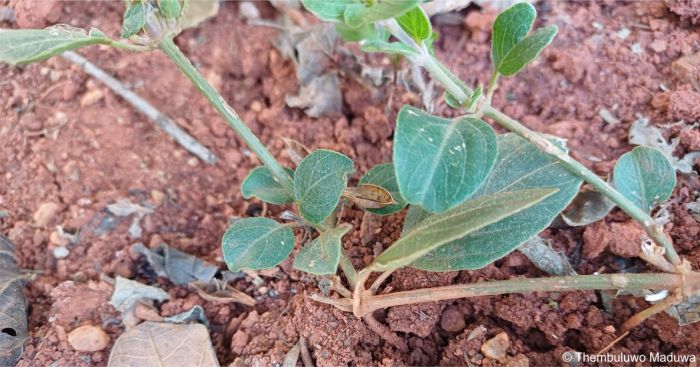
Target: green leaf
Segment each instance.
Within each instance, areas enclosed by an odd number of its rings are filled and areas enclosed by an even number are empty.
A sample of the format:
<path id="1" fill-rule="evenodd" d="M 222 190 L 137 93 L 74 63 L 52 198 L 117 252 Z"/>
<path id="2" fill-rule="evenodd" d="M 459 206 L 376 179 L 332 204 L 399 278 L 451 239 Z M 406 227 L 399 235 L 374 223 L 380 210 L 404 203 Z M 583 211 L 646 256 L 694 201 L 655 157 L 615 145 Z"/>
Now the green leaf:
<path id="1" fill-rule="evenodd" d="M 30 63 L 44 60 L 70 50 L 89 45 L 98 44 L 110 44 L 111 40 L 104 35 L 101 31 L 94 29 L 88 34 L 85 30 L 65 25 L 58 25 L 42 29 L 0 30 L 0 62 L 8 63 L 13 65 Z"/>
<path id="2" fill-rule="evenodd" d="M 498 70 L 502 61 L 515 45 L 522 41 L 529 32 L 533 25 L 536 17 L 536 9 L 530 3 L 524 2 L 515 4 L 502 12 L 497 16 L 493 24 L 492 31 L 492 37 L 491 58 L 495 69 Z"/>
<path id="3" fill-rule="evenodd" d="M 324 21 L 343 21 L 346 8 L 350 5 L 358 3 L 353 0 L 303 0 L 302 3 L 307 10 L 312 13 L 318 18 Z"/>
<path id="4" fill-rule="evenodd" d="M 294 246 L 295 240 L 294 234 L 291 228 L 268 218 L 246 218 L 235 221 L 223 235 L 222 245 L 224 260 L 231 271 L 239 271 L 243 269 L 250 269 L 255 270 L 271 268 L 282 262 L 291 252 Z"/>
<path id="5" fill-rule="evenodd" d="M 420 269 L 432 271 L 447 271 L 467 269 L 478 269 L 508 254 L 529 239 L 546 228 L 563 209 L 565 209 L 578 192 L 581 180 L 569 173 L 556 159 L 541 151 L 533 145 L 514 134 L 506 134 L 498 137 L 498 157 L 495 165 L 489 176 L 473 197 L 517 190 L 544 188 L 557 188 L 559 191 L 536 205 L 490 225 L 480 230 L 448 244 L 416 261 L 413 266 Z M 405 222 L 405 225 L 422 221 L 427 215 L 412 207 Z M 405 233 L 411 228 L 404 228 Z M 562 146 L 562 142 L 554 141 Z"/>
<path id="6" fill-rule="evenodd" d="M 394 143 L 393 158 L 399 188 L 402 196 L 407 202 L 418 205 L 432 212 L 441 212 L 460 204 L 476 191 L 493 167 L 497 154 L 496 135 L 488 124 L 476 118 L 465 118 L 448 120 L 433 116 L 411 106 L 406 106 L 399 111 Z"/>
<path id="7" fill-rule="evenodd" d="M 474 91 L 470 97 L 470 98 L 467 104 L 467 109 L 470 110 L 472 109 L 481 97 L 483 93 L 483 88 L 481 84 L 474 90 Z"/>
<path id="8" fill-rule="evenodd" d="M 303 247 L 297 255 L 294 262 L 294 268 L 309 273 L 319 275 L 324 275 L 335 274 L 339 264 L 342 245 L 342 237 L 353 227 L 348 224 L 344 224 L 338 227 L 324 231 L 315 239 Z"/>
<path id="9" fill-rule="evenodd" d="M 672 193 L 676 183 L 676 178 L 674 169 L 662 152 L 653 148 L 642 146 L 638 146 L 631 151 L 622 155 L 618 160 L 613 170 L 613 182 L 619 192 L 646 212 L 650 212 L 654 207 L 668 199 Z"/>
<path id="10" fill-rule="evenodd" d="M 407 57 L 411 56 L 416 55 L 416 51 L 412 48 L 404 43 L 398 42 L 390 42 L 384 41 L 377 39 L 372 39 L 368 40 L 365 40 L 362 44 L 361 50 L 364 52 L 381 52 L 391 54 L 398 54 Z"/>
<path id="11" fill-rule="evenodd" d="M 466 202 L 458 207 L 443 213 L 430 216 L 422 221 L 377 257 L 369 267 L 374 271 L 386 271 L 409 265 L 421 257 L 447 243 L 521 211 L 532 206 L 555 193 L 557 189 L 532 189 L 509 192 L 502 192 L 477 198 Z"/>
<path id="12" fill-rule="evenodd" d="M 418 43 L 431 37 L 432 31 L 430 20 L 420 6 L 416 6 L 404 14 L 396 18 L 397 21 L 403 30 Z"/>
<path id="13" fill-rule="evenodd" d="M 373 24 L 367 24 L 354 28 L 347 25 L 343 23 L 336 23 L 336 30 L 345 42 L 355 42 L 371 38 L 376 34 L 376 30 Z"/>
<path id="14" fill-rule="evenodd" d="M 333 151 L 320 149 L 311 153 L 299 163 L 294 176 L 294 191 L 299 210 L 303 217 L 313 223 L 320 223 L 333 212 L 346 185 L 347 175 L 354 171 L 352 160 L 344 155 Z"/>
<path id="15" fill-rule="evenodd" d="M 163 15 L 166 19 L 173 19 L 177 18 L 180 14 L 181 10 L 181 6 L 179 0 L 158 0 L 157 3 L 160 10 Z"/>
<path id="16" fill-rule="evenodd" d="M 251 171 L 241 186 L 241 193 L 246 200 L 254 196 L 265 202 L 279 205 L 291 203 L 295 200 L 291 195 L 274 177 L 267 167 L 263 166 L 259 166 Z M 293 176 L 293 171 L 287 168 L 286 170 L 292 178 Z"/>
<path id="17" fill-rule="evenodd" d="M 358 3 L 351 5 L 346 8 L 343 18 L 346 23 L 352 26 L 358 26 L 362 24 L 371 24 L 377 21 L 399 17 L 410 10 L 423 0 L 375 0 L 372 5 L 366 7 L 363 3 Z"/>
<path id="18" fill-rule="evenodd" d="M 502 60 L 496 70 L 504 76 L 510 76 L 515 74 L 521 70 L 525 65 L 535 59 L 543 49 L 551 43 L 558 31 L 557 25 L 550 25 L 539 29 L 519 43 L 509 51 Z"/>
<path id="19" fill-rule="evenodd" d="M 130 3 L 123 16 L 123 20 L 121 28 L 121 38 L 125 39 L 130 37 L 136 34 L 144 27 L 146 18 L 146 13 L 144 4 L 140 1 L 135 1 L 137 2 Z"/>
<path id="20" fill-rule="evenodd" d="M 387 207 L 376 209 L 366 209 L 366 210 L 379 215 L 388 215 L 399 211 L 404 208 L 407 204 L 399 192 L 398 184 L 396 178 L 394 167 L 393 163 L 385 163 L 376 165 L 366 173 L 359 181 L 360 184 L 373 184 L 382 187 L 388 191 L 389 191 L 396 203 Z"/>

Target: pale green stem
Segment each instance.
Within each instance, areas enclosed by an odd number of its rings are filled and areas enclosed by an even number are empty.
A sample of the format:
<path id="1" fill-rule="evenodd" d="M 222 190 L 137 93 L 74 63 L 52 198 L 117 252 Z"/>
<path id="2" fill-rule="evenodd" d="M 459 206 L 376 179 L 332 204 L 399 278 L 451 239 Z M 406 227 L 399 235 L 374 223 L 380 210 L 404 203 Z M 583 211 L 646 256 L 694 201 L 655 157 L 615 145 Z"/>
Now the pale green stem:
<path id="1" fill-rule="evenodd" d="M 293 195 L 293 184 L 291 178 L 285 171 L 281 165 L 240 118 L 224 99 L 207 81 L 175 44 L 171 38 L 165 38 L 157 45 L 177 66 L 193 83 L 244 141 L 248 146 L 259 158 L 270 171 L 275 178 L 289 193 Z"/>
<path id="2" fill-rule="evenodd" d="M 583 290 L 605 290 L 609 289 L 640 290 L 667 290 L 671 291 L 682 286 L 684 281 L 683 274 L 617 274 L 583 275 L 526 279 L 516 279 L 468 284 L 463 284 L 399 292 L 369 297 L 361 304 L 356 315 L 362 316 L 382 308 L 386 308 L 394 306 L 463 298 L 499 295 L 513 293 L 544 292 L 557 292 Z M 686 281 L 698 282 L 697 276 L 693 276 Z M 351 305 L 348 299 L 342 306 L 346 309 Z"/>
<path id="3" fill-rule="evenodd" d="M 346 277 L 351 290 L 355 289 L 357 282 L 357 272 L 345 250 L 341 248 L 340 263 L 341 270 L 342 270 Z"/>

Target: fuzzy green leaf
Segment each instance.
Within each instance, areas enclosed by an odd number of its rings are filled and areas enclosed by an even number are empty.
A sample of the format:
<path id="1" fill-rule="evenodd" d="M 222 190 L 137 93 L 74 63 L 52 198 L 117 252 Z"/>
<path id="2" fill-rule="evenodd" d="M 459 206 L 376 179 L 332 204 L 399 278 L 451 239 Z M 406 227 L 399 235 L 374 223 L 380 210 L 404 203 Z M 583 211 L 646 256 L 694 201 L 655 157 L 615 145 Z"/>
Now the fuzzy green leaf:
<path id="1" fill-rule="evenodd" d="M 303 217 L 313 223 L 320 223 L 333 212 L 346 185 L 348 175 L 354 171 L 353 162 L 345 155 L 332 151 L 320 149 L 311 153 L 300 162 L 296 170 L 294 178 L 294 191 L 299 210 Z"/>
<path id="2" fill-rule="evenodd" d="M 89 45 L 100 44 L 110 44 L 111 40 L 105 36 L 103 32 L 93 28 L 88 35 L 85 30 L 66 25 L 57 25 L 43 29 L 0 30 L 0 62 L 8 63 L 13 65 L 30 63 L 44 60 L 70 50 Z"/>
<path id="3" fill-rule="evenodd" d="M 271 268 L 282 262 L 291 252 L 294 246 L 295 240 L 294 234 L 291 228 L 268 218 L 244 218 L 234 222 L 225 233 L 222 240 L 222 246 L 225 262 L 231 271 L 239 271 L 243 269 L 250 269 L 255 270 Z"/>
<path id="4" fill-rule="evenodd" d="M 400 42 L 389 42 L 377 39 L 370 39 L 363 42 L 361 48 L 363 52 L 381 52 L 391 54 L 398 54 L 403 56 L 408 57 L 415 55 L 416 51 L 411 47 Z"/>
<path id="5" fill-rule="evenodd" d="M 394 145 L 393 157 L 398 185 L 402 196 L 409 203 L 418 205 L 432 212 L 441 212 L 460 204 L 476 191 L 493 167 L 497 154 L 496 135 L 488 124 L 478 119 L 468 118 L 448 120 L 433 116 L 411 106 L 405 106 L 398 114 Z"/>
<path id="6" fill-rule="evenodd" d="M 294 264 L 294 268 L 308 273 L 319 275 L 324 275 L 335 274 L 339 264 L 342 245 L 342 237 L 353 227 L 347 223 L 338 227 L 324 231 L 314 240 L 302 247 L 295 259 Z"/>
<path id="7" fill-rule="evenodd" d="M 499 66 L 503 60 L 513 47 L 524 39 L 531 29 L 536 17 L 536 9 L 530 3 L 524 2 L 515 4 L 502 12 L 497 16 L 493 24 L 492 31 L 492 38 L 491 57 L 495 69 L 499 70 Z"/>
<path id="8" fill-rule="evenodd" d="M 253 196 L 258 198 L 263 201 L 273 204 L 279 205 L 291 203 L 295 200 L 291 195 L 274 177 L 267 167 L 263 166 L 259 166 L 251 171 L 241 186 L 241 192 L 244 198 L 248 199 Z M 290 169 L 286 169 L 290 177 L 293 177 L 293 171 Z"/>
<path id="9" fill-rule="evenodd" d="M 347 24 L 355 27 L 364 24 L 371 24 L 377 21 L 388 19 L 401 16 L 419 4 L 423 0 L 375 0 L 372 5 L 367 6 L 361 3 L 354 4 L 347 7 L 343 19 Z"/>
<path id="10" fill-rule="evenodd" d="M 420 269 L 431 271 L 448 271 L 468 269 L 479 269 L 515 250 L 518 246 L 546 228 L 577 194 L 582 181 L 569 173 L 556 159 L 541 151 L 533 145 L 514 134 L 506 134 L 498 137 L 498 157 L 495 165 L 489 176 L 473 197 L 517 190 L 545 188 L 557 188 L 558 192 L 535 205 L 516 214 L 492 224 L 480 230 L 447 244 L 416 261 L 413 266 Z M 405 219 L 405 225 L 418 223 L 430 215 L 413 206 Z M 406 233 L 411 228 L 404 228 Z M 563 143 L 554 141 L 562 146 Z"/>
<path id="11" fill-rule="evenodd" d="M 318 18 L 324 21 L 343 21 L 345 11 L 348 6 L 357 3 L 355 0 L 303 0 L 302 3 L 307 10 L 312 13 Z"/>
<path id="12" fill-rule="evenodd" d="M 502 192 L 473 199 L 449 211 L 426 218 L 404 235 L 390 247 L 377 257 L 369 267 L 375 271 L 386 271 L 409 265 L 421 257 L 445 244 L 530 207 L 556 193 L 557 189 L 532 189 L 509 192 Z"/>
<path id="13" fill-rule="evenodd" d="M 421 7 L 417 6 L 397 18 L 396 19 L 402 29 L 412 38 L 418 42 L 428 39 L 431 36 L 432 32 L 431 24 L 429 19 Z"/>
<path id="14" fill-rule="evenodd" d="M 558 31 L 557 25 L 550 25 L 539 29 L 516 45 L 510 50 L 500 62 L 496 70 L 504 76 L 510 76 L 515 74 L 521 70 L 525 65 L 537 58 L 541 51 L 551 43 Z"/>
<path id="15" fill-rule="evenodd" d="M 179 0 L 158 0 L 157 3 L 160 10 L 163 15 L 166 19 L 173 19 L 177 18 L 180 14 L 181 10 L 181 6 Z"/>
<path id="16" fill-rule="evenodd" d="M 337 33 L 342 37 L 345 42 L 355 42 L 360 41 L 364 39 L 368 39 L 372 38 L 376 34 L 376 30 L 373 24 L 369 24 L 363 25 L 359 27 L 354 28 L 347 25 L 343 23 L 336 23 L 336 29 Z"/>
<path id="17" fill-rule="evenodd" d="M 146 13 L 144 4 L 140 1 L 130 3 L 123 16 L 123 20 L 121 28 L 121 38 L 128 38 L 136 34 L 144 27 L 146 19 Z"/>
<path id="18" fill-rule="evenodd" d="M 373 209 L 366 209 L 366 210 L 379 215 L 388 215 L 399 211 L 404 208 L 407 204 L 406 202 L 400 194 L 393 164 L 391 163 L 385 163 L 376 165 L 366 173 L 359 181 L 360 184 L 371 184 L 379 186 L 389 191 L 396 203 L 383 208 Z"/>
<path id="19" fill-rule="evenodd" d="M 676 184 L 675 170 L 663 153 L 653 148 L 642 146 L 638 146 L 631 151 L 622 155 L 616 163 L 613 174 L 614 184 L 620 193 L 633 202 L 639 207 L 648 213 L 656 206 L 669 198 Z"/>

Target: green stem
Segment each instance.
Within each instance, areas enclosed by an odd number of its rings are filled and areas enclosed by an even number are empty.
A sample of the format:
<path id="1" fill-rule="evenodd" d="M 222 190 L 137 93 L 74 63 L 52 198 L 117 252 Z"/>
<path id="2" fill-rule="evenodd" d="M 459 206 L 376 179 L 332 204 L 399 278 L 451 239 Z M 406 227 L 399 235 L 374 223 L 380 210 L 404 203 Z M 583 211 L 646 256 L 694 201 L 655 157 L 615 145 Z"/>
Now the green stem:
<path id="1" fill-rule="evenodd" d="M 553 144 L 541 134 L 529 129 L 517 121 L 488 105 L 483 111 L 485 116 L 490 117 L 500 125 L 526 139 L 544 152 L 553 156 L 559 160 L 566 169 L 576 176 L 587 182 L 597 190 L 605 195 L 631 217 L 642 225 L 651 238 L 665 249 L 668 260 L 675 265 L 680 264 L 680 259 L 671 242 L 664 232 L 662 227 L 656 223 L 652 217 L 621 194 L 598 176 L 583 165 L 569 156 L 567 152 Z M 443 66 L 433 57 L 421 59 L 423 67 L 451 94 L 459 100 L 464 100 L 468 97 L 460 86 L 447 76 L 443 70 Z M 489 93 L 494 88 L 490 86 Z"/>
<path id="2" fill-rule="evenodd" d="M 340 265 L 341 268 L 346 277 L 351 290 L 355 289 L 357 282 L 357 272 L 345 250 L 341 248 Z"/>
<path id="3" fill-rule="evenodd" d="M 293 195 L 293 184 L 291 178 L 275 158 L 240 118 L 224 99 L 207 81 L 175 44 L 172 38 L 165 38 L 157 45 L 193 83 L 244 141 L 248 146 L 260 159 L 282 186 L 286 188 L 289 193 Z"/>

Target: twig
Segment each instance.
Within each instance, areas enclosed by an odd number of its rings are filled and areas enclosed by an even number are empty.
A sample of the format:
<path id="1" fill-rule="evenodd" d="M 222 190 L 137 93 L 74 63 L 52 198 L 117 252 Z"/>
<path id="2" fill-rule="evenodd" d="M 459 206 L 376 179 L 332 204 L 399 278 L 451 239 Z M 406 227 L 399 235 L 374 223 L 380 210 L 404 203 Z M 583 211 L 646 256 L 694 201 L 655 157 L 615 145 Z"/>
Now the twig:
<path id="1" fill-rule="evenodd" d="M 299 343 L 301 351 L 302 362 L 303 362 L 304 367 L 314 367 L 314 363 L 309 351 L 307 342 L 305 337 L 304 336 L 300 336 Z"/>
<path id="2" fill-rule="evenodd" d="M 136 94 L 119 81 L 83 57 L 70 50 L 62 54 L 63 58 L 79 66 L 88 74 L 104 84 L 127 101 L 136 109 L 148 117 L 167 134 L 185 149 L 205 162 L 209 164 L 214 164 L 218 159 L 215 154 L 201 144 L 181 128 L 171 119 L 167 116 L 159 111 L 152 105 Z"/>

